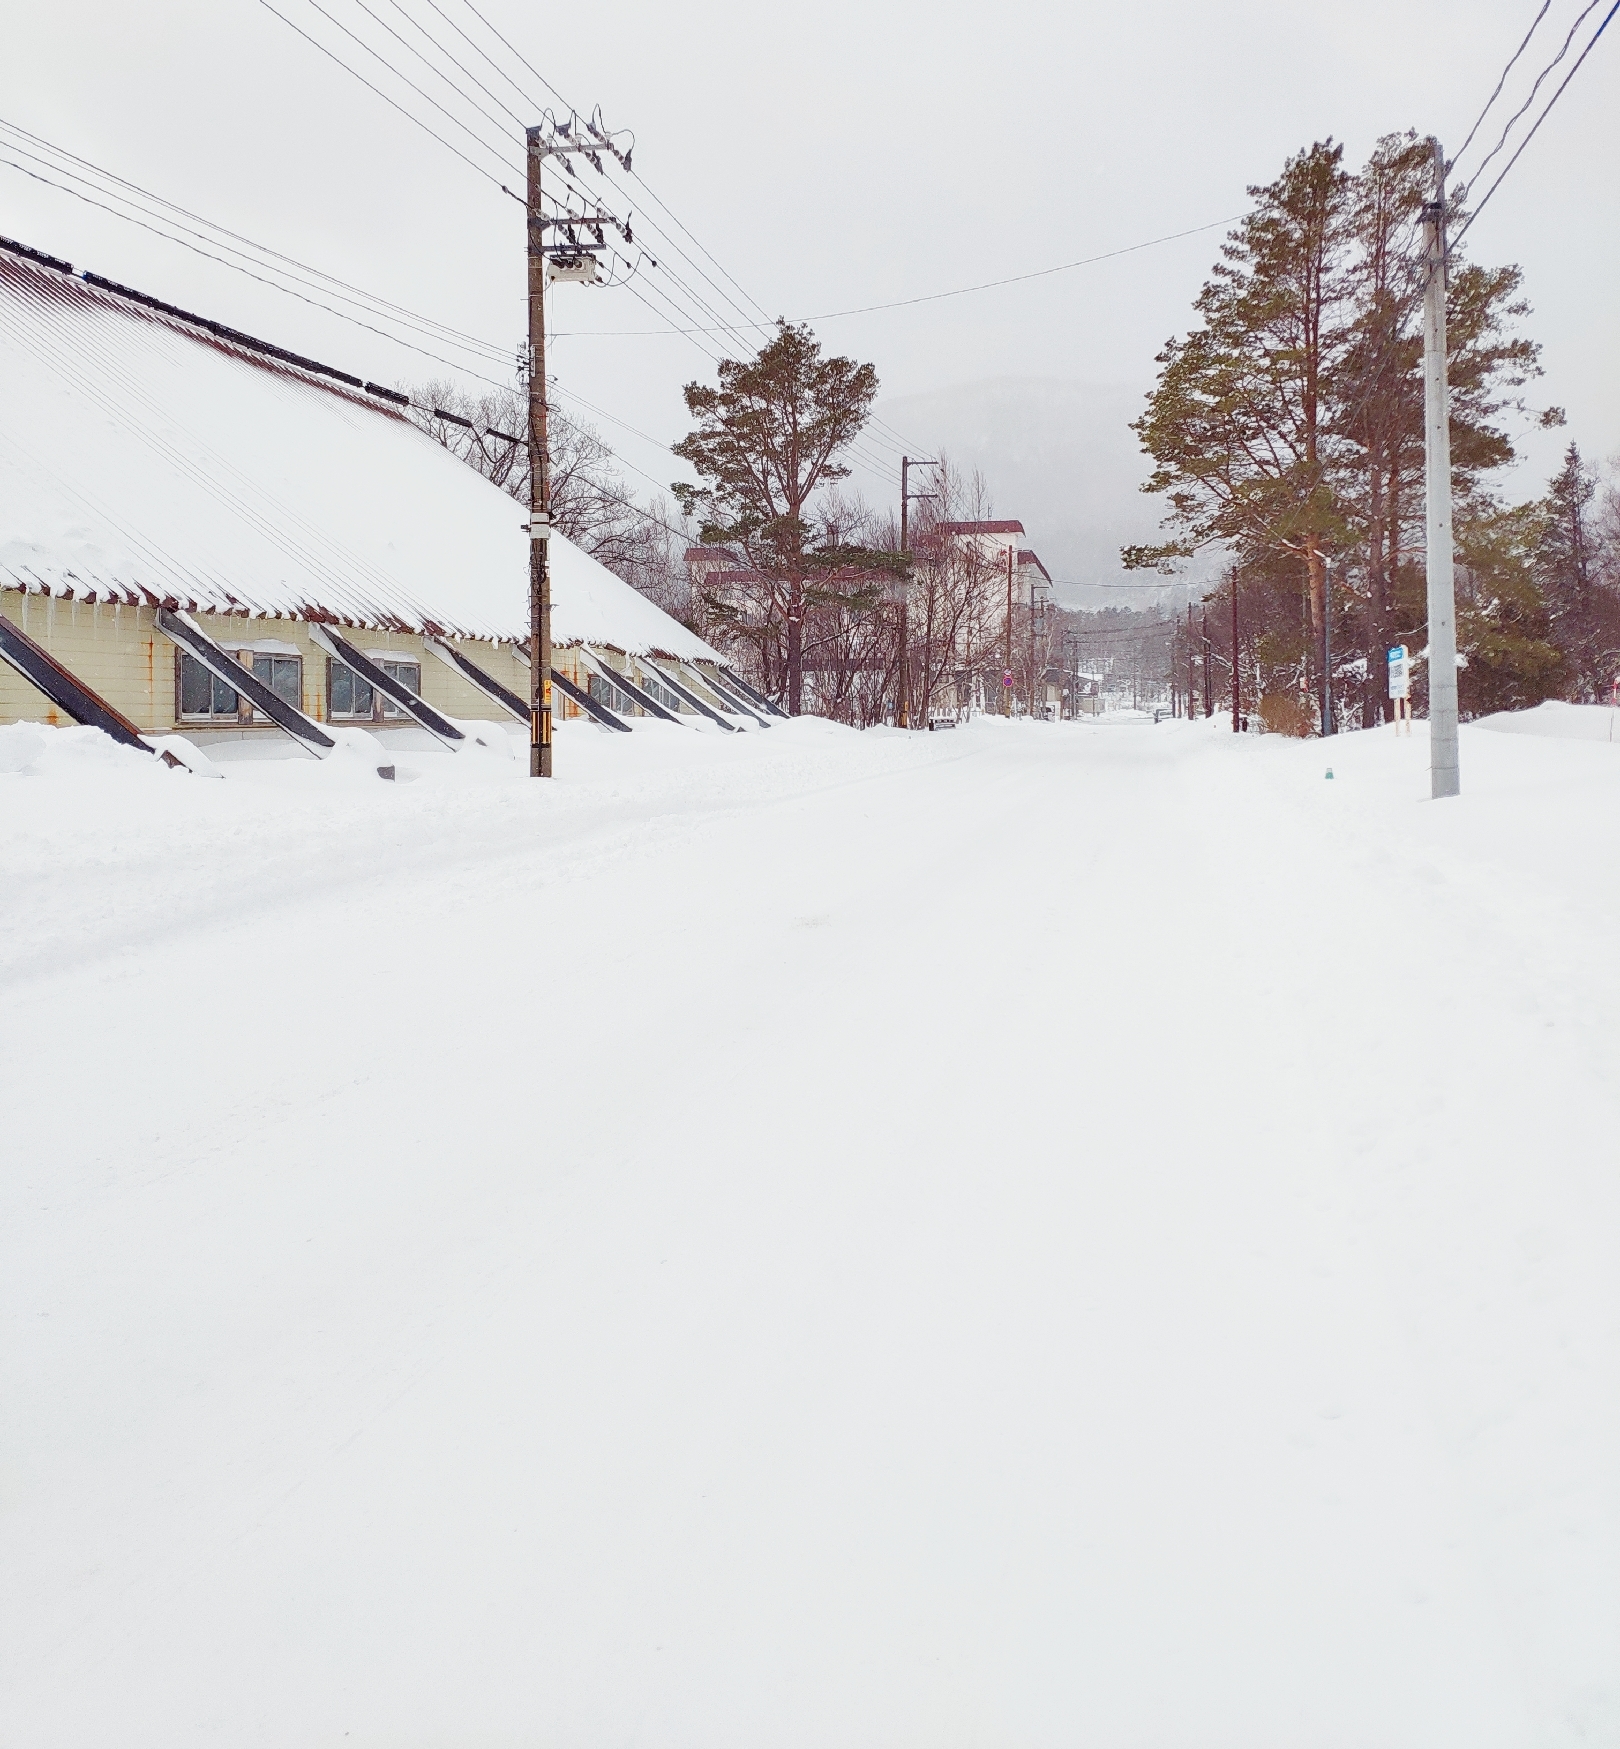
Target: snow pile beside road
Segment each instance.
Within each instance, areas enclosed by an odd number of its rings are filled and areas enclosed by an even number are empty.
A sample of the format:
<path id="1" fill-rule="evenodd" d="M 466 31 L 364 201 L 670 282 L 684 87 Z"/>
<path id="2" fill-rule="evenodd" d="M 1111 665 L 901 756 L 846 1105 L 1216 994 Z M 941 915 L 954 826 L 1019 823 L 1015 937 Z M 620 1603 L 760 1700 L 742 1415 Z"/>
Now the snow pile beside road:
<path id="1" fill-rule="evenodd" d="M 1556 738 L 1615 742 L 1620 724 L 1620 710 L 1605 706 L 1581 705 L 1549 700 L 1530 710 L 1499 713 L 1481 719 L 1480 726 L 1493 731 Z"/>
<path id="2" fill-rule="evenodd" d="M 28 723 L 0 725 L 0 776 L 75 778 L 121 773 L 150 777 L 156 763 L 150 754 L 116 742 L 98 729 L 78 726 L 58 727 Z"/>

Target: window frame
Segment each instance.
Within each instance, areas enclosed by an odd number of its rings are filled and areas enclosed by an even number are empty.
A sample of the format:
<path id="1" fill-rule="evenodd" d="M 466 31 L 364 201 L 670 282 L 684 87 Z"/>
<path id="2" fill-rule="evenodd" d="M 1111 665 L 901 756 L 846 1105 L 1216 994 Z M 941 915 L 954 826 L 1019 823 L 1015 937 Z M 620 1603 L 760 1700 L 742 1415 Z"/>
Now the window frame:
<path id="1" fill-rule="evenodd" d="M 259 712 L 247 696 L 229 686 L 187 650 L 178 649 L 175 667 L 174 721 L 178 728 L 201 728 L 211 726 L 274 727 L 273 719 Z M 296 710 L 303 711 L 303 656 L 295 651 L 257 651 L 250 648 L 231 648 L 221 645 L 226 654 L 274 692 L 274 663 L 296 663 L 298 700 L 295 704 L 279 691 L 275 694 Z M 207 712 L 189 711 L 185 708 L 187 663 L 208 678 L 210 708 Z M 235 700 L 234 709 L 227 711 L 213 708 L 222 690 Z M 271 677 L 256 674 L 256 663 L 262 660 L 270 665 Z"/>
<path id="2" fill-rule="evenodd" d="M 405 725 L 415 720 L 410 713 L 385 695 L 339 657 L 328 655 L 326 667 L 326 707 L 328 721 L 349 724 Z M 422 696 L 422 658 L 407 651 L 384 656 L 367 656 L 369 660 L 418 698 Z M 364 687 L 370 696 L 370 712 L 337 710 L 334 700 L 336 674 L 340 670 L 350 676 L 355 686 Z M 412 670 L 414 682 L 399 673 L 401 669 Z"/>

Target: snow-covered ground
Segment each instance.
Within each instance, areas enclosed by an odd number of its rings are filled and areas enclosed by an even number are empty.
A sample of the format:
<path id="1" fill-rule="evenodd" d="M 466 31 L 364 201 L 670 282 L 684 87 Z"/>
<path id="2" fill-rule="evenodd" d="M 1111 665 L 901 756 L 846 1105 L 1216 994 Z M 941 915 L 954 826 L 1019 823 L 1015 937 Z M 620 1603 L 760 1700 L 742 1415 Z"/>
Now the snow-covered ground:
<path id="1" fill-rule="evenodd" d="M 1620 904 L 1620 745 L 1465 728 L 1461 800 L 1429 804 L 1423 732 L 1301 744 L 1176 722 L 1137 728 L 980 723 L 944 735 L 855 734 L 808 720 L 756 735 L 562 730 L 553 787 L 497 752 L 400 751 L 395 785 L 357 761 L 232 763 L 218 783 L 65 733 L 0 729 L 4 1344 L 0 1344 L 0 1740 L 21 1746 L 644 1746 L 648 1749 L 1368 1749 L 1620 1744 Z"/>

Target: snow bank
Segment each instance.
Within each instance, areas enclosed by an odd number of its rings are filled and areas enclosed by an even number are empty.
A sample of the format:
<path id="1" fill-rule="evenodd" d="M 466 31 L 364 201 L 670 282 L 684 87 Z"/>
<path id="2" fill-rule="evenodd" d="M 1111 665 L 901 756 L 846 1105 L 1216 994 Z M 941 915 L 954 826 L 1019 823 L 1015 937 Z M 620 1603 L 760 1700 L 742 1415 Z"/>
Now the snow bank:
<path id="1" fill-rule="evenodd" d="M 98 729 L 89 727 L 55 727 L 25 723 L 0 725 L 0 776 L 39 777 L 70 780 L 121 775 L 140 780 L 165 769 L 153 755 L 116 742 Z"/>
<path id="2" fill-rule="evenodd" d="M 1496 732 L 1564 739 L 1615 742 L 1620 725 L 1620 710 L 1604 706 L 1580 705 L 1557 701 L 1546 701 L 1535 708 L 1521 711 L 1499 713 L 1480 719 L 1479 726 Z"/>

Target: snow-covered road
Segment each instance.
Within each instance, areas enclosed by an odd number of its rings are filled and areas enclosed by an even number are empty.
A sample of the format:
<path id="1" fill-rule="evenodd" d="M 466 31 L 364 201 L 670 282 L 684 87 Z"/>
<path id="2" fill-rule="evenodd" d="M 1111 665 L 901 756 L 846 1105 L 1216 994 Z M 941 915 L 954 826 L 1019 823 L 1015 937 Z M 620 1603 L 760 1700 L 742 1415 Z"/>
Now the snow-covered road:
<path id="1" fill-rule="evenodd" d="M 1620 1080 L 1620 746 L 1464 730 L 1464 798 L 1430 805 L 1423 739 L 1236 740 L 1213 724 L 1126 728 L 999 724 L 912 737 L 801 722 L 753 736 L 568 730 L 550 789 L 497 756 L 408 755 L 402 784 L 307 764 L 236 766 L 225 783 L 47 748 L 23 775 L 22 730 L 0 730 L 3 1251 L 0 1255 L 0 1740 L 21 1745 L 641 1745 L 648 1749 L 1135 1749 L 1425 1749 L 1620 1744 Z"/>

